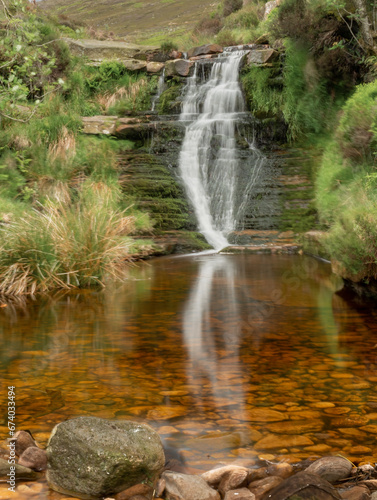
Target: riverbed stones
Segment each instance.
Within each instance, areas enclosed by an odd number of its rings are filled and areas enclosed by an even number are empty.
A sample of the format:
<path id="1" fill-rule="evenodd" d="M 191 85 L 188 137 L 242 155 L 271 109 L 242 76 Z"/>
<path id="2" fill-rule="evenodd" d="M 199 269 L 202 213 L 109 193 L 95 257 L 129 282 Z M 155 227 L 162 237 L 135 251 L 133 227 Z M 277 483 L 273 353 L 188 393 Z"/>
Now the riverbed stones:
<path id="1" fill-rule="evenodd" d="M 185 474 L 168 471 L 165 471 L 161 476 L 165 481 L 165 491 L 164 495 L 167 500 L 220 500 L 220 495 L 216 490 L 212 489 L 202 477 L 198 476 L 193 476 Z"/>
<path id="2" fill-rule="evenodd" d="M 53 430 L 47 448 L 48 465 L 47 478 L 50 487 L 58 492 L 84 498 L 99 498 L 119 492 L 144 481 L 154 482 L 163 467 L 165 460 L 161 439 L 155 431 L 147 425 L 125 420 L 108 420 L 95 417 L 79 417 L 58 424 Z"/>
<path id="3" fill-rule="evenodd" d="M 351 462 L 343 457 L 337 456 L 333 457 L 329 456 L 330 457 L 323 457 L 317 460 L 309 466 L 306 470 L 307 473 L 315 474 L 321 477 L 331 483 L 334 483 L 349 476 L 351 472 L 353 466 Z"/>

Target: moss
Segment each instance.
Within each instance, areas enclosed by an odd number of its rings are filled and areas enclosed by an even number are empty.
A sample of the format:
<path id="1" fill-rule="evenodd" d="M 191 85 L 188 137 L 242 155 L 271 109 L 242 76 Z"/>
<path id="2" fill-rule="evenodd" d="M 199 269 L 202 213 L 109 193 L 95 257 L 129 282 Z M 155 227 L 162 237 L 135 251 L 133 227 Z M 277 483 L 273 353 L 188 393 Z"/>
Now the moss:
<path id="1" fill-rule="evenodd" d="M 180 112 L 180 103 L 177 103 L 177 100 L 181 94 L 184 84 L 173 80 L 171 83 L 169 88 L 162 93 L 159 99 L 157 106 L 157 112 L 160 114 L 175 114 Z"/>

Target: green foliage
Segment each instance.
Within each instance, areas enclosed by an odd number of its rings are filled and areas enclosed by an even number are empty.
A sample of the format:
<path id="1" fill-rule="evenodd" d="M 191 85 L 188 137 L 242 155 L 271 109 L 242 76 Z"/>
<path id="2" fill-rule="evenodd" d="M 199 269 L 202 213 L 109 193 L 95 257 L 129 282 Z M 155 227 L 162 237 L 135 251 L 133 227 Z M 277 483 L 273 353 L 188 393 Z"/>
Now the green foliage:
<path id="1" fill-rule="evenodd" d="M 310 60 L 307 50 L 296 45 L 292 44 L 287 46 L 286 56 L 286 60 L 283 73 L 284 79 L 284 101 L 283 112 L 284 118 L 288 125 L 291 138 L 296 138 L 302 134 L 308 135 L 318 134 L 328 125 L 331 118 L 329 114 L 333 104 L 331 98 L 328 94 L 326 87 L 326 83 L 320 79 L 315 67 L 310 65 Z"/>
<path id="2" fill-rule="evenodd" d="M 178 50 L 178 48 L 177 44 L 171 41 L 166 41 L 160 44 L 160 50 L 165 53 L 169 53 L 174 50 Z"/>
<path id="3" fill-rule="evenodd" d="M 283 102 L 282 81 L 278 79 L 277 72 L 274 68 L 266 68 L 255 66 L 251 66 L 246 72 L 242 74 L 241 81 L 246 93 L 250 108 L 253 113 L 258 116 L 269 115 L 278 115 L 281 111 Z"/>
<path id="4" fill-rule="evenodd" d="M 170 114 L 175 112 L 175 100 L 180 96 L 182 89 L 182 84 L 178 83 L 173 80 L 169 88 L 164 91 L 161 95 L 157 104 L 157 110 L 159 114 Z"/>
<path id="5" fill-rule="evenodd" d="M 376 227 L 377 208 L 375 162 L 377 150 L 377 133 L 375 111 L 377 104 L 377 81 L 366 85 L 360 85 L 344 106 L 338 127 L 324 154 L 321 166 L 318 173 L 316 184 L 316 201 L 321 220 L 331 226 L 326 243 L 327 249 L 333 259 L 338 260 L 348 274 L 357 274 L 359 279 L 363 277 L 377 277 L 377 249 L 376 242 L 377 233 Z"/>

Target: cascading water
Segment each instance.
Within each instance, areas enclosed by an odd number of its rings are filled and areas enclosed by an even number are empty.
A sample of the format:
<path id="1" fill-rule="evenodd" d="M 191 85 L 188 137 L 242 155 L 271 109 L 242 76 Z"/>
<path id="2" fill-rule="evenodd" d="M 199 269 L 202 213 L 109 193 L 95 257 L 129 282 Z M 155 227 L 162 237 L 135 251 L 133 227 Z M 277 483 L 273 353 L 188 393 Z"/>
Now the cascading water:
<path id="1" fill-rule="evenodd" d="M 208 61 L 196 61 L 193 76 L 188 80 L 180 121 L 188 122 L 179 160 L 179 172 L 185 186 L 187 194 L 194 208 L 200 231 L 211 245 L 218 250 L 228 245 L 227 234 L 234 230 L 242 208 L 245 203 L 239 203 L 237 192 L 241 181 L 236 145 L 236 123 L 241 113 L 245 111 L 244 101 L 239 82 L 239 68 L 246 51 L 226 51 L 213 63 L 210 73 L 205 71 Z"/>

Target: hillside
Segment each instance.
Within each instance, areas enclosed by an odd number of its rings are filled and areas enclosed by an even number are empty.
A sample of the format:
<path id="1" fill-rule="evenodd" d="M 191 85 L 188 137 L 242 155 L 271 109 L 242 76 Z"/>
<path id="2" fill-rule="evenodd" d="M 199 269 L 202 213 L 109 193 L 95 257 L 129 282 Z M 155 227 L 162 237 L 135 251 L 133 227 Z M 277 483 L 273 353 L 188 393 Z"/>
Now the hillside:
<path id="1" fill-rule="evenodd" d="M 141 0 L 136 2 L 132 0 L 98 0 L 94 2 L 90 0 L 42 0 L 39 6 L 54 14 L 62 14 L 77 21 L 82 22 L 97 29 L 111 31 L 118 35 L 137 42 L 159 43 L 168 40 L 170 35 L 179 36 L 191 30 L 198 20 L 213 10 L 219 2 L 215 0 L 192 0 L 188 2 L 184 0 L 161 0 L 157 1 Z"/>

